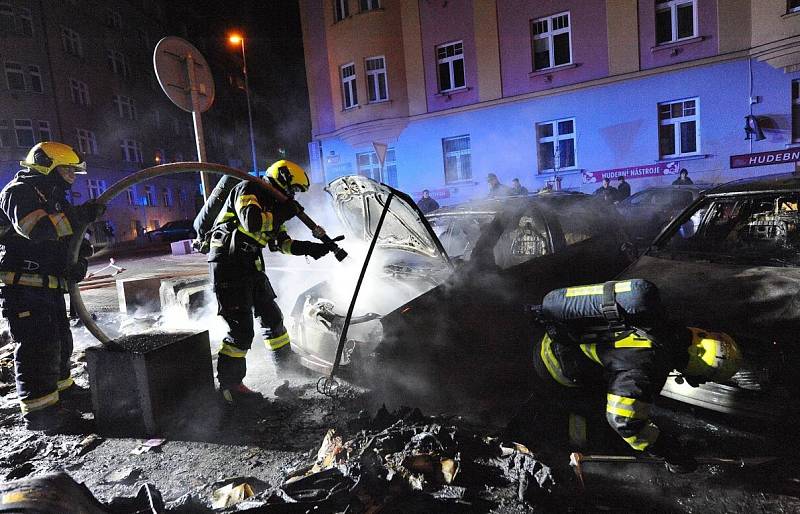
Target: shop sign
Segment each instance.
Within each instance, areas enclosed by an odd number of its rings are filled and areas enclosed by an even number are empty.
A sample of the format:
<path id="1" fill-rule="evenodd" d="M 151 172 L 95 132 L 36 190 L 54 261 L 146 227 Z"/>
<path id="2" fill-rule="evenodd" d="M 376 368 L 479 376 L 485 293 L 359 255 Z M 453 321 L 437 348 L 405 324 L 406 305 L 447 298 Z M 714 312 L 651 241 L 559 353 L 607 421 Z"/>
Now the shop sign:
<path id="1" fill-rule="evenodd" d="M 677 175 L 679 172 L 679 161 L 671 161 L 669 162 L 659 162 L 648 165 L 636 166 L 591 172 L 583 171 L 582 174 L 584 184 L 597 183 L 601 182 L 605 178 L 612 179 L 623 175 L 627 179 L 632 179 L 666 175 Z"/>
<path id="2" fill-rule="evenodd" d="M 730 156 L 730 168 L 739 168 L 786 163 L 792 163 L 800 161 L 800 148 L 790 148 L 792 149 L 762 152 Z"/>

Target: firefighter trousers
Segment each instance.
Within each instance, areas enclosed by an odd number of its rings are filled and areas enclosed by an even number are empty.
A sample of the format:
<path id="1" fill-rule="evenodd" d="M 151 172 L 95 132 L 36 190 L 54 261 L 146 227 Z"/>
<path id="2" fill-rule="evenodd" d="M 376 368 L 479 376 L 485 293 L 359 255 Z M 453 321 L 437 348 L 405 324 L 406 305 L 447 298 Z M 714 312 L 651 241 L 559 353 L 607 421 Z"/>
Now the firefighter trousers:
<path id="1" fill-rule="evenodd" d="M 255 316 L 261 327 L 261 335 L 268 350 L 286 352 L 290 351 L 288 334 L 283 323 L 283 315 L 275 300 L 276 296 L 266 275 L 261 272 L 250 276 L 244 281 L 215 283 L 214 287 L 218 305 L 218 313 L 228 325 L 228 330 L 219 352 L 217 366 L 218 378 L 221 388 L 227 388 L 240 383 L 246 374 L 246 355 L 251 346 L 255 334 L 253 320 Z"/>
<path id="2" fill-rule="evenodd" d="M 0 287 L 0 313 L 8 320 L 11 336 L 15 343 L 14 357 L 17 393 L 23 414 L 43 409 L 57 403 L 59 399 L 58 392 L 72 385 L 70 373 L 70 359 L 73 348 L 73 342 L 67 315 L 63 290 L 40 287 L 16 286 Z"/>

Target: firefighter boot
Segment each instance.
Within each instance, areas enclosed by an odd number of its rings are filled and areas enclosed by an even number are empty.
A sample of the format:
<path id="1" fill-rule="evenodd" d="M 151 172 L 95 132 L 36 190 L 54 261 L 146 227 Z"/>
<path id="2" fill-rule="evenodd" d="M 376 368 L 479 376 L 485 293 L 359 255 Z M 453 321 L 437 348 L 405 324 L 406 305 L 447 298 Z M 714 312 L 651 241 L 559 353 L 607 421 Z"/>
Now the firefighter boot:
<path id="1" fill-rule="evenodd" d="M 227 404 L 232 406 L 240 404 L 249 403 L 263 399 L 263 395 L 257 391 L 253 391 L 242 383 L 232 386 L 221 388 L 220 391 L 222 398 Z"/>
<path id="2" fill-rule="evenodd" d="M 90 421 L 83 418 L 79 412 L 66 409 L 57 404 L 42 409 L 26 413 L 23 417 L 28 430 L 37 431 L 42 431 L 48 435 L 64 434 L 65 435 L 77 435 L 90 433 L 93 429 Z"/>

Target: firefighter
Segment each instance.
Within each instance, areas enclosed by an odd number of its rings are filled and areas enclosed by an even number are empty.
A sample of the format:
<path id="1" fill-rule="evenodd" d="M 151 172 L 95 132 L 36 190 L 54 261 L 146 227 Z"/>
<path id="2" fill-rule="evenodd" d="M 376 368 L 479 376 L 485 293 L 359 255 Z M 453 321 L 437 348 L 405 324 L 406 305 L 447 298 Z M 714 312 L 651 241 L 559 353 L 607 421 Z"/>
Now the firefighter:
<path id="1" fill-rule="evenodd" d="M 328 246 L 316 242 L 294 240 L 287 234 L 284 224 L 299 212 L 296 202 L 279 203 L 262 187 L 252 181 L 242 181 L 232 189 L 216 220 L 210 236 L 209 267 L 218 306 L 218 312 L 228 324 L 228 330 L 218 354 L 217 372 L 222 398 L 230 404 L 260 398 L 260 394 L 251 390 L 241 382 L 246 374 L 246 356 L 254 336 L 253 315 L 258 319 L 264 344 L 278 364 L 286 364 L 292 357 L 289 338 L 275 294 L 264 271 L 263 247 L 293 255 L 304 255 L 319 259 L 330 251 Z M 298 192 L 308 191 L 309 178 L 300 165 L 281 159 L 268 168 L 266 175 L 269 182 L 291 198 Z"/>
<path id="2" fill-rule="evenodd" d="M 549 331 L 537 345 L 535 362 L 538 374 L 552 384 L 557 383 L 561 389 L 570 387 L 574 393 L 553 393 L 562 399 L 577 395 L 585 396 L 588 391 L 605 391 L 605 412 L 607 421 L 614 430 L 633 450 L 664 458 L 668 469 L 673 472 L 687 472 L 696 469 L 696 462 L 690 453 L 682 447 L 675 436 L 658 428 L 650 418 L 650 410 L 672 370 L 677 369 L 689 384 L 696 386 L 705 381 L 725 382 L 738 370 L 740 359 L 738 347 L 727 334 L 712 332 L 697 328 L 686 328 L 657 333 L 636 329 L 614 332 L 591 343 L 578 344 L 558 335 L 558 331 Z M 569 422 L 570 440 L 574 443 L 585 442 L 585 421 L 587 417 L 571 413 Z M 583 408 L 591 404 L 591 400 L 582 404 Z"/>
<path id="3" fill-rule="evenodd" d="M 86 164 L 80 155 L 69 146 L 55 142 L 43 142 L 34 146 L 20 163 L 24 168 L 0 191 L 0 309 L 7 320 L 15 346 L 14 356 L 17 393 L 26 425 L 29 429 L 57 433 L 81 432 L 85 425 L 78 413 L 63 408 L 58 401 L 78 389 L 70 375 L 70 361 L 73 345 L 64 299 L 67 280 L 81 281 L 85 276 L 87 265 L 85 249 L 77 265 L 70 265 L 67 246 L 74 229 L 95 220 L 105 210 L 102 205 L 91 201 L 75 207 L 67 202 L 66 193 L 74 182 L 76 174 L 85 174 Z"/>

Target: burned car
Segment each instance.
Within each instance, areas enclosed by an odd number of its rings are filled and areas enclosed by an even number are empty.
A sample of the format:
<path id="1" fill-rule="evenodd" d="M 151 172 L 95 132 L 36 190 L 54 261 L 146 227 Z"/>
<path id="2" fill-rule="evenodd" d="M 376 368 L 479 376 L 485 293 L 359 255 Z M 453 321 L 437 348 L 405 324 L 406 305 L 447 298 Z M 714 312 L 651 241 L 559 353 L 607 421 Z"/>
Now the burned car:
<path id="1" fill-rule="evenodd" d="M 620 278 L 644 278 L 658 285 L 668 315 L 677 323 L 726 332 L 735 338 L 743 352 L 746 366 L 726 384 L 709 383 L 697 388 L 670 379 L 662 394 L 667 397 L 719 411 L 762 418 L 779 418 L 797 409 L 795 394 L 798 386 L 800 357 L 796 342 L 800 316 L 800 175 L 784 174 L 735 181 L 708 191 L 668 225 L 641 257 L 622 274 Z"/>
<path id="2" fill-rule="evenodd" d="M 390 194 L 394 196 L 378 239 L 381 269 L 376 264 L 364 287 L 378 293 L 368 295 L 369 303 L 359 302 L 347 334 L 342 364 L 361 374 L 372 374 L 373 383 L 401 382 L 406 386 L 424 388 L 427 380 L 449 380 L 449 374 L 440 372 L 465 356 L 482 367 L 498 386 L 508 378 L 521 387 L 522 381 L 509 367 L 530 375 L 532 326 L 523 306 L 537 303 L 553 288 L 610 279 L 633 260 L 616 211 L 591 196 L 579 193 L 557 192 L 529 196 L 476 201 L 436 210 L 425 218 L 406 194 L 359 176 L 337 179 L 328 186 L 338 215 L 349 230 L 367 240 L 373 236 L 381 212 Z M 321 372 L 330 372 L 353 286 L 338 289 L 331 281 L 320 283 L 300 295 L 291 314 L 293 346 L 304 365 Z"/>

